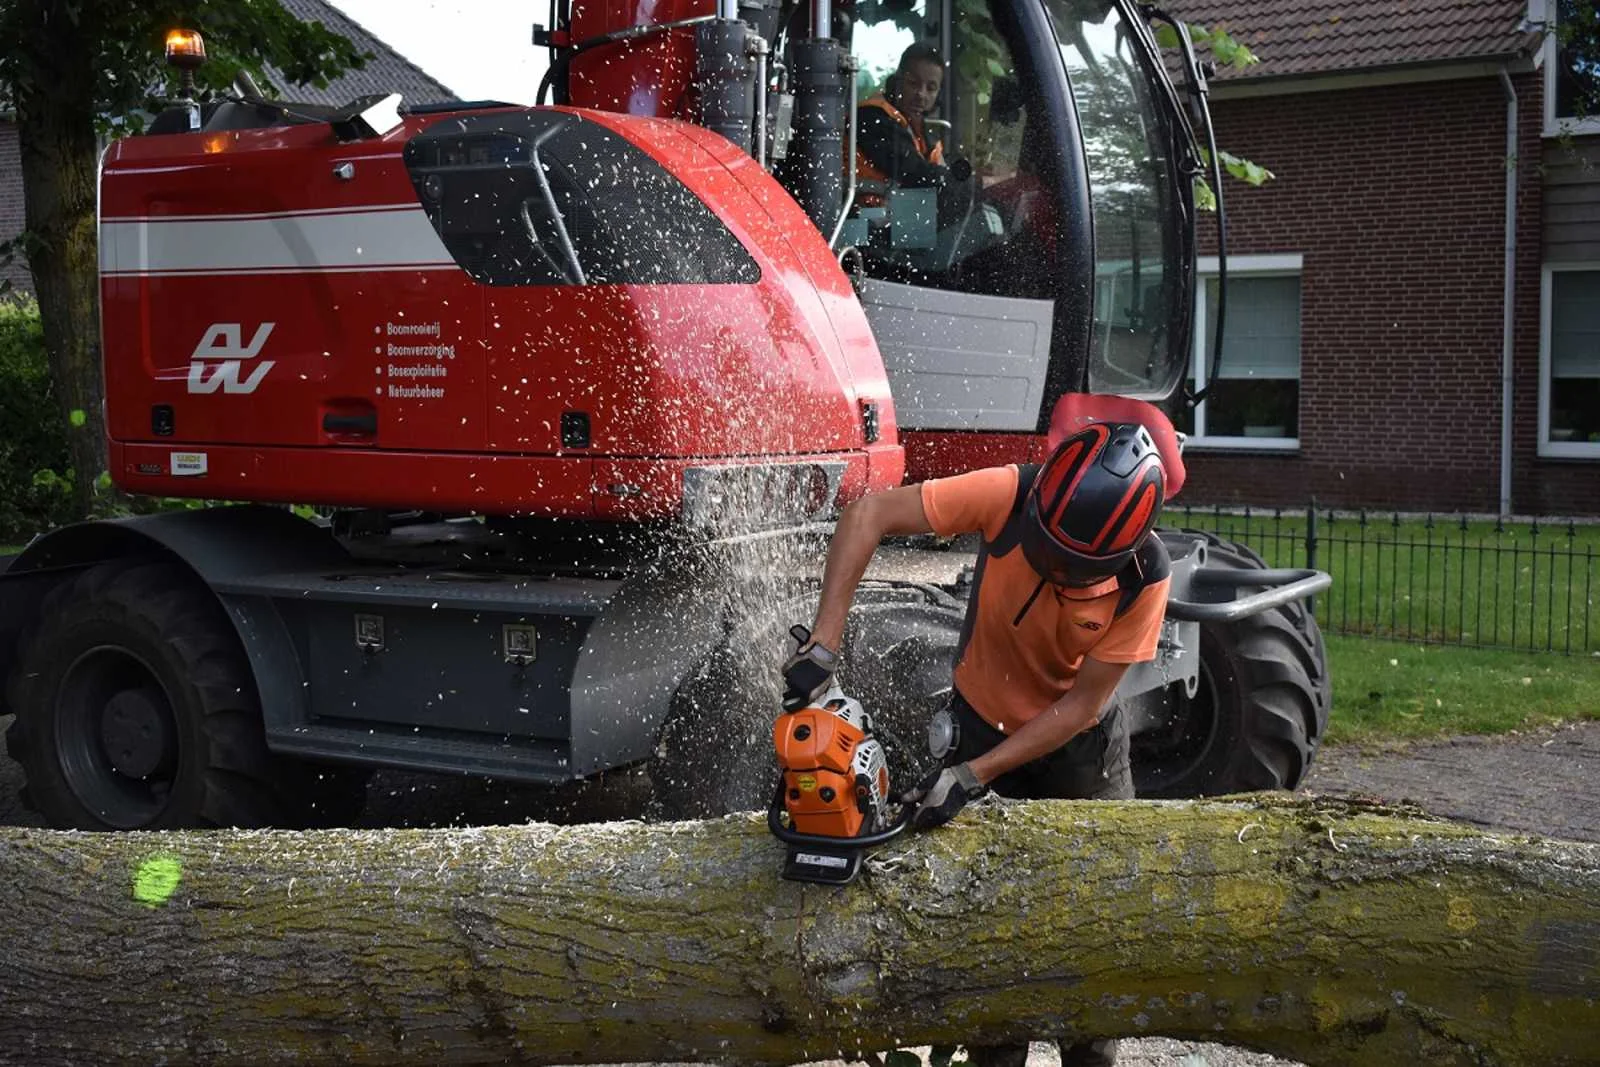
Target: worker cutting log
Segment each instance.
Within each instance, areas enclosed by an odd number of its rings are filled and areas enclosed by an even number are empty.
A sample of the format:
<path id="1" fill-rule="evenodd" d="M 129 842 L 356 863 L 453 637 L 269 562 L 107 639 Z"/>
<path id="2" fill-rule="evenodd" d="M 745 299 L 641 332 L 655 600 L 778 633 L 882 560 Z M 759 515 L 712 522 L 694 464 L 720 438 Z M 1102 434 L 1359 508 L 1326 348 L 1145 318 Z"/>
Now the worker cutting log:
<path id="1" fill-rule="evenodd" d="M 982 540 L 948 707 L 938 715 L 929 737 L 942 764 L 901 798 L 915 807 L 911 826 L 927 830 L 951 820 L 967 802 L 990 790 L 1012 798 L 1132 799 L 1128 731 L 1109 702 L 1129 665 L 1154 658 L 1168 599 L 1169 559 L 1162 541 L 1150 536 L 1163 500 L 1164 470 L 1150 432 L 1136 423 L 1092 424 L 1064 440 L 1042 464 L 995 467 L 875 493 L 846 508 L 829 547 L 812 641 L 784 664 L 785 707 L 798 707 L 819 698 L 831 684 L 850 602 L 872 554 L 885 536 L 934 533 L 946 537 L 977 533 Z M 1064 1065 L 1112 1063 L 1115 1042 L 1090 1042 L 1062 1049 Z M 1027 1045 L 973 1049 L 974 1061 L 987 1067 L 1025 1063 Z"/>

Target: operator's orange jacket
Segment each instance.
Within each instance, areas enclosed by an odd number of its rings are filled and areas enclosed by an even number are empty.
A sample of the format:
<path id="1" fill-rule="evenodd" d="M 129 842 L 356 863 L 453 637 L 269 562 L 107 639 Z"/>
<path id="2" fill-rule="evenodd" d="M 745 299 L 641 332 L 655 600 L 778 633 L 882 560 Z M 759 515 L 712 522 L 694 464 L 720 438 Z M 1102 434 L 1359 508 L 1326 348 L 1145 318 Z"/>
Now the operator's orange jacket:
<path id="1" fill-rule="evenodd" d="M 909 119 L 880 93 L 866 100 L 860 107 L 879 109 L 912 137 L 918 154 L 931 163 L 942 164 L 944 160 L 943 143 L 935 140 L 930 150 L 920 129 L 913 126 Z M 868 158 L 858 144 L 855 162 L 858 181 L 889 182 L 890 175 Z M 863 193 L 858 196 L 858 202 L 864 206 L 880 206 L 883 202 L 882 196 L 874 193 Z"/>

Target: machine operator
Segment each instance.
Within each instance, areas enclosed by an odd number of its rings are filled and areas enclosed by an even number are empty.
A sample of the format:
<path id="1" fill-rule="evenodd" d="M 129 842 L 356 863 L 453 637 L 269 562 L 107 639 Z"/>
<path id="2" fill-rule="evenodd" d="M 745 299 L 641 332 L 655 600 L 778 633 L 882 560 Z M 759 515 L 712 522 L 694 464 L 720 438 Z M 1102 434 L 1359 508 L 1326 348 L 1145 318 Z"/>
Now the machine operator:
<path id="1" fill-rule="evenodd" d="M 943 83 L 946 64 L 935 49 L 920 43 L 909 46 L 902 55 L 897 70 L 887 78 L 883 92 L 868 99 L 858 108 L 857 177 L 862 181 L 923 188 L 943 186 L 950 177 L 950 169 L 945 163 L 943 142 L 934 138 L 924 122 L 936 104 Z M 865 190 L 861 195 L 863 204 L 881 203 L 881 197 Z"/>
<path id="2" fill-rule="evenodd" d="M 1130 664 L 1154 659 L 1167 605 L 1170 563 L 1164 544 L 1152 534 L 1164 495 L 1165 474 L 1157 445 L 1138 423 L 1093 423 L 1062 441 L 1042 465 L 990 468 L 872 494 L 845 508 L 828 549 L 812 641 L 784 664 L 785 707 L 798 707 L 817 699 L 829 687 L 853 593 L 884 535 L 980 533 L 982 541 L 954 673 L 953 697 L 929 736 L 943 765 L 902 797 L 916 806 L 911 825 L 922 830 L 942 825 L 987 789 L 1012 798 L 1132 799 L 1128 725 L 1107 703 Z M 1116 1054 L 1114 1040 L 1063 1046 L 1063 1067 L 1111 1064 Z M 968 1049 L 972 1060 L 983 1067 L 1023 1067 L 1027 1044 Z"/>

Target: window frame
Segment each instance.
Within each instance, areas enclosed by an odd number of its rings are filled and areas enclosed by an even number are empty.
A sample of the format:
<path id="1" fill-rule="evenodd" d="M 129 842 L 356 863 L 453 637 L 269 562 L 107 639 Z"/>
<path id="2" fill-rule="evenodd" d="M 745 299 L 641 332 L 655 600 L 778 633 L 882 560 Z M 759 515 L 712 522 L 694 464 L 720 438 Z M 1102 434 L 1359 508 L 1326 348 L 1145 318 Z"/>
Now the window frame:
<path id="1" fill-rule="evenodd" d="M 1557 0 L 1534 0 L 1535 8 L 1530 10 L 1530 22 L 1544 24 L 1546 31 L 1539 58 L 1543 71 L 1543 137 L 1549 138 L 1600 133 L 1600 114 L 1579 118 L 1562 118 L 1556 114 L 1556 80 L 1559 62 L 1557 30 L 1559 11 Z"/>
<path id="2" fill-rule="evenodd" d="M 1537 455 L 1542 458 L 1559 458 L 1600 460 L 1600 442 L 1584 441 L 1554 441 L 1550 439 L 1551 396 L 1553 355 L 1551 350 L 1553 333 L 1553 278 L 1557 272 L 1588 272 L 1600 274 L 1600 262 L 1551 262 L 1542 265 L 1541 273 L 1537 448 Z"/>
<path id="3" fill-rule="evenodd" d="M 1204 386 L 1207 359 L 1212 341 L 1212 330 L 1208 320 L 1205 296 L 1205 284 L 1218 275 L 1218 256 L 1199 256 L 1196 261 L 1193 340 L 1189 378 L 1197 391 Z M 1302 303 L 1301 370 L 1295 381 L 1303 385 L 1303 302 L 1304 290 L 1303 253 L 1283 253 L 1260 255 L 1230 255 L 1227 260 L 1228 277 L 1295 277 L 1300 279 Z M 1302 444 L 1299 436 L 1277 438 L 1209 435 L 1204 432 L 1206 400 L 1194 408 L 1194 434 L 1187 438 L 1185 448 L 1249 451 L 1297 452 Z"/>

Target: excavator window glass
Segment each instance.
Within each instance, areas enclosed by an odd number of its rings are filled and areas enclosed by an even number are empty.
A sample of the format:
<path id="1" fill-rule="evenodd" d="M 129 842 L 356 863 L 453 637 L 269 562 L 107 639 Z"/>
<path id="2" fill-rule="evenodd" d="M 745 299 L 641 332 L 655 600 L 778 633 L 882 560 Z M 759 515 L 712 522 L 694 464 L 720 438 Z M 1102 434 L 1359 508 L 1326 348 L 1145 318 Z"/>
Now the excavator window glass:
<path id="1" fill-rule="evenodd" d="M 859 66 L 857 197 L 840 240 L 859 249 L 871 290 L 864 298 L 881 348 L 898 346 L 925 364 L 930 335 L 953 352 L 942 375 L 993 373 L 998 360 L 1029 387 L 1014 413 L 979 425 L 963 414 L 961 427 L 1011 430 L 1034 426 L 1060 393 L 1086 389 L 1158 400 L 1172 394 L 1186 367 L 1192 298 L 1193 228 L 1186 185 L 1189 136 L 1166 84 L 1151 30 L 1118 0 L 879 0 L 857 4 L 850 46 Z M 922 145 L 913 146 L 921 101 L 895 89 L 894 80 L 919 52 L 944 62 L 938 97 L 921 115 Z M 898 125 L 899 158 L 873 150 Z M 893 126 L 883 120 L 886 101 L 898 114 Z"/>
<path id="2" fill-rule="evenodd" d="M 1050 297 L 1053 280 L 1037 266 L 1051 235 L 1048 182 L 1040 176 L 1026 148 L 1029 93 L 1018 78 L 1009 43 L 992 18 L 986 0 L 957 0 L 933 16 L 921 0 L 916 4 L 859 4 L 850 46 L 858 64 L 858 193 L 843 240 L 861 248 L 870 276 L 889 281 L 961 292 Z M 945 37 L 955 43 L 948 57 L 938 47 Z"/>
<path id="3" fill-rule="evenodd" d="M 1168 395 L 1184 371 L 1186 323 L 1180 309 L 1187 307 L 1186 225 L 1175 183 L 1180 180 L 1172 154 L 1182 142 L 1151 94 L 1157 73 L 1150 69 L 1150 58 L 1112 0 L 1047 0 L 1075 99 L 1091 184 L 1095 241 L 1095 315 L 1089 367 L 1089 391 L 1158 397 Z"/>
<path id="4" fill-rule="evenodd" d="M 857 62 L 857 100 L 864 102 L 881 92 L 890 78 L 894 75 L 907 48 L 925 39 L 932 25 L 925 0 L 891 5 L 865 1 L 856 6 L 857 18 L 853 30 L 851 51 Z"/>
<path id="5" fill-rule="evenodd" d="M 597 124 L 572 115 L 550 112 L 520 112 L 449 121 L 411 140 L 405 159 L 424 209 L 453 257 L 476 281 L 493 286 L 606 284 L 747 284 L 759 281 L 760 268 L 739 241 L 692 192 L 639 148 Z"/>

